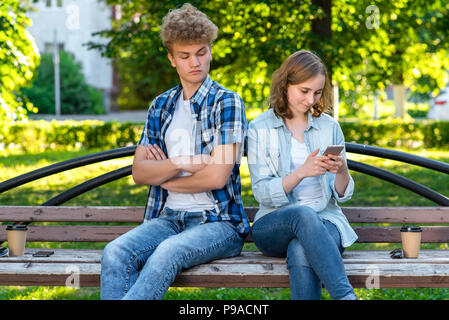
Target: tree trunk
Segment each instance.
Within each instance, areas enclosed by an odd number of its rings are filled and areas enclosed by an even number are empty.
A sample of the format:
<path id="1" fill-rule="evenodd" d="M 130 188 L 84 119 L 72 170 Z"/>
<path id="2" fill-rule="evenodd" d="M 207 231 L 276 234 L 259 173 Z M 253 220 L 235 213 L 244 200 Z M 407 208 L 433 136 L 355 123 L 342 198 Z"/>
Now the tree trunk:
<path id="1" fill-rule="evenodd" d="M 332 69 L 331 58 L 330 53 L 322 50 L 322 43 L 325 42 L 331 43 L 332 37 L 332 32 L 331 28 L 332 20 L 331 12 L 332 4 L 332 0 L 312 0 L 313 5 L 322 9 L 325 15 L 319 18 L 312 20 L 311 25 L 312 33 L 318 38 L 317 41 L 312 41 L 312 48 L 320 57 L 326 65 L 327 70 L 330 83 L 333 88 L 333 105 L 329 107 L 333 109 L 328 111 L 338 120 L 338 87 L 335 83 L 335 89 L 332 81 Z"/>
<path id="2" fill-rule="evenodd" d="M 395 108 L 395 112 L 394 117 L 397 118 L 404 118 L 405 116 L 405 87 L 403 83 L 399 84 L 393 84 L 393 91 Z"/>
<path id="3" fill-rule="evenodd" d="M 339 118 L 339 96 L 338 85 L 336 82 L 334 86 L 332 86 L 333 90 L 333 115 L 334 117 L 338 122 Z"/>

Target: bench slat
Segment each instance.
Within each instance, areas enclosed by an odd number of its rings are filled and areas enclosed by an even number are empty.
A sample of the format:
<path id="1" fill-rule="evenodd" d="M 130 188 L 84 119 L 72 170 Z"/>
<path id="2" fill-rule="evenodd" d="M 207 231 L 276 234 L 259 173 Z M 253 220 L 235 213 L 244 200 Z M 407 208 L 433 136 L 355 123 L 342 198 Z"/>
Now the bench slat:
<path id="1" fill-rule="evenodd" d="M 143 221 L 144 207 L 66 207 L 44 206 L 0 206 L 0 221 L 8 222 L 12 221 L 35 222 L 134 222 L 139 223 Z"/>
<path id="2" fill-rule="evenodd" d="M 433 224 L 449 223 L 449 207 L 345 207 L 341 209 L 351 223 L 410 223 Z"/>
<path id="3" fill-rule="evenodd" d="M 109 242 L 133 228 L 133 226 L 68 226 L 29 226 L 27 234 L 27 242 L 103 242 Z M 0 241 L 7 241 L 6 226 L 0 226 Z"/>
<path id="4" fill-rule="evenodd" d="M 418 259 L 390 259 L 389 251 L 381 250 L 346 250 L 343 254 L 343 259 L 345 264 L 400 264 L 404 263 L 411 264 L 449 264 L 449 257 L 448 250 L 436 250 L 421 250 Z M 49 263 L 100 263 L 103 250 L 71 249 L 50 249 L 56 252 L 51 257 L 33 257 L 32 254 L 43 249 L 37 248 L 26 248 L 24 256 L 1 258 L 0 263 L 26 263 L 30 262 Z M 208 264 L 286 264 L 285 258 L 264 256 L 260 251 L 243 251 L 239 256 L 212 261 Z"/>
<path id="5" fill-rule="evenodd" d="M 401 242 L 400 227 L 385 227 L 367 226 L 361 227 L 357 226 L 353 228 L 359 237 L 357 242 L 362 243 L 397 243 Z M 449 226 L 423 226 L 422 228 L 421 243 L 445 243 L 449 242 Z"/>
<path id="6" fill-rule="evenodd" d="M 388 258 L 388 251 L 365 251 L 347 250 L 343 256 L 346 271 L 350 280 L 354 287 L 363 287 L 370 284 L 374 274 L 379 273 L 380 287 L 449 287 L 449 257 L 446 250 L 422 250 L 418 259 L 407 259 L 397 260 Z M 74 273 L 79 273 L 80 286 L 99 286 L 101 250 L 85 250 L 55 249 L 55 254 L 47 258 L 35 258 L 30 255 L 41 248 L 26 249 L 25 257 L 6 257 L 0 259 L 0 285 L 65 285 L 69 276 L 73 285 Z M 240 256 L 228 259 L 218 260 L 183 271 L 176 279 L 173 286 L 213 287 L 289 287 L 289 281 L 288 272 L 284 258 L 277 258 L 265 257 L 259 252 L 243 252 Z"/>
<path id="7" fill-rule="evenodd" d="M 131 229 L 135 226 L 87 226 L 89 225 L 75 226 L 70 225 L 62 226 L 36 226 L 30 225 L 27 235 L 27 242 L 43 242 L 47 241 L 52 242 L 109 242 Z M 363 227 L 355 226 L 354 229 L 358 236 L 357 242 L 362 243 L 397 243 L 401 242 L 400 227 L 389 227 L 369 226 Z M 422 239 L 422 243 L 442 243 L 449 242 L 449 226 L 423 226 Z M 0 241 L 7 241 L 6 226 L 0 226 Z M 245 241 L 252 242 L 251 233 Z"/>
<path id="8" fill-rule="evenodd" d="M 51 222 L 134 222 L 139 223 L 143 220 L 144 207 L 56 207 L 48 206 L 44 207 L 40 206 L 0 206 L 0 221 L 6 222 L 13 221 L 23 221 L 30 222 L 34 221 Z M 449 207 L 343 207 L 342 210 L 351 223 L 413 223 L 432 224 L 449 223 Z M 258 209 L 257 207 L 246 207 L 245 211 L 250 221 L 253 221 Z"/>

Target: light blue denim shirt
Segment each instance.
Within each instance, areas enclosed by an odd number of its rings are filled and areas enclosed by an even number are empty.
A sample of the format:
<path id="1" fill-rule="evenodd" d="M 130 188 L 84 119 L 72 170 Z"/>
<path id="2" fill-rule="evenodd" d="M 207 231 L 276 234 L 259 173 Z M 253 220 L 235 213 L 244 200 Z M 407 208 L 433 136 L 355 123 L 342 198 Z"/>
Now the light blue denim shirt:
<path id="1" fill-rule="evenodd" d="M 282 183 L 283 178 L 291 172 L 291 134 L 285 125 L 283 120 L 275 115 L 272 109 L 269 109 L 250 122 L 248 132 L 248 163 L 252 185 L 252 191 L 259 204 L 259 210 L 256 215 L 255 221 L 264 215 L 288 205 L 294 205 L 296 201 L 291 192 L 286 195 Z M 335 174 L 327 172 L 319 177 L 322 193 L 321 201 L 312 207 L 321 218 L 334 223 L 340 232 L 343 247 L 347 247 L 356 241 L 357 236 L 337 203 L 346 201 L 350 199 L 354 190 L 354 183 L 352 176 L 343 196 L 340 197 L 335 189 Z M 330 116 L 323 113 L 319 118 L 313 117 L 309 112 L 307 128 L 304 132 L 304 139 L 308 152 L 311 153 L 319 147 L 321 155 L 329 145 L 344 145 L 344 137 L 338 122 Z M 346 160 L 345 149 L 342 154 Z"/>

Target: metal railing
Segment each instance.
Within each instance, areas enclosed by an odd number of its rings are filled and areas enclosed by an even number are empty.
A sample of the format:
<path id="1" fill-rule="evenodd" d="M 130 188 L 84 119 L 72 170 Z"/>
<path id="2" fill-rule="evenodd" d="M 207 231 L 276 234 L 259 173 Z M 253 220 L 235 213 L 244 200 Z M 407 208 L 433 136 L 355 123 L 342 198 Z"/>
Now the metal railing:
<path id="1" fill-rule="evenodd" d="M 423 185 L 402 176 L 383 169 L 352 160 L 348 160 L 348 169 L 369 175 L 392 183 L 422 196 L 441 206 L 449 206 L 449 198 Z M 381 158 L 394 160 L 411 164 L 430 169 L 444 173 L 449 174 L 449 164 L 447 163 L 403 152 L 389 149 L 353 143 L 346 143 L 346 151 L 353 153 L 378 157 Z"/>
<path id="2" fill-rule="evenodd" d="M 35 180 L 72 169 L 99 162 L 123 157 L 132 156 L 135 152 L 137 146 L 130 146 L 96 153 L 57 163 L 16 177 L 0 183 L 0 194 L 4 192 Z M 432 201 L 441 206 L 449 206 L 449 198 L 423 185 L 402 176 L 383 169 L 352 160 L 348 160 L 348 169 L 369 175 L 392 183 L 415 193 Z M 435 170 L 444 173 L 449 174 L 449 164 L 443 162 L 422 157 L 407 153 L 384 148 L 370 146 L 353 143 L 346 143 L 346 151 L 352 153 L 373 156 L 381 158 L 395 160 Z M 91 179 L 83 183 L 69 189 L 41 204 L 41 206 L 58 206 L 88 191 L 108 183 L 127 176 L 132 173 L 132 166 L 131 165 L 110 172 Z"/>

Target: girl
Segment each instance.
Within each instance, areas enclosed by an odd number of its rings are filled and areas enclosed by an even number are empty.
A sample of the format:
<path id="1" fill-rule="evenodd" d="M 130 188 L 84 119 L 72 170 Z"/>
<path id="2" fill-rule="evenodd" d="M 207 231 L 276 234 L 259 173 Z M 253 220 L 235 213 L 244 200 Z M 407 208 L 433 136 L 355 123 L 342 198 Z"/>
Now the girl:
<path id="1" fill-rule="evenodd" d="M 315 54 L 301 50 L 288 57 L 273 75 L 269 103 L 271 107 L 250 123 L 248 134 L 248 161 L 253 193 L 260 206 L 252 228 L 253 240 L 261 252 L 268 256 L 286 256 L 290 279 L 291 299 L 321 299 L 321 281 L 333 299 L 358 299 L 346 275 L 341 253 L 358 238 L 335 201 L 341 202 L 349 200 L 353 193 L 354 183 L 347 166 L 344 150 L 340 155 L 322 155 L 328 145 L 344 145 L 344 137 L 338 122 L 324 112 L 331 104 L 331 88 L 325 66 Z"/>

